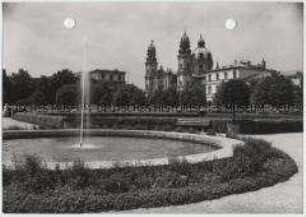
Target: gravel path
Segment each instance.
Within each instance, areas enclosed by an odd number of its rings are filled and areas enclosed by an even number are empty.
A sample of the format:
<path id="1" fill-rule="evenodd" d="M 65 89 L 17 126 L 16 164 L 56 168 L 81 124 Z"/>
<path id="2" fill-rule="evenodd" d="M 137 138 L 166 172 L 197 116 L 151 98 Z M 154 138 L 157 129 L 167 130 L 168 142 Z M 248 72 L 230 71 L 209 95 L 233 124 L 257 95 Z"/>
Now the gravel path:
<path id="1" fill-rule="evenodd" d="M 288 133 L 286 134 L 280 134 L 257 136 L 253 136 L 265 139 L 272 142 L 273 146 L 285 151 L 287 153 L 297 162 L 299 168 L 299 172 L 286 182 L 279 183 L 272 187 L 266 188 L 253 192 L 236 195 L 227 196 L 219 199 L 186 205 L 144 209 L 138 209 L 125 212 L 128 213 L 303 213 L 303 177 L 302 173 L 303 169 L 302 167 L 303 159 L 303 133 Z"/>

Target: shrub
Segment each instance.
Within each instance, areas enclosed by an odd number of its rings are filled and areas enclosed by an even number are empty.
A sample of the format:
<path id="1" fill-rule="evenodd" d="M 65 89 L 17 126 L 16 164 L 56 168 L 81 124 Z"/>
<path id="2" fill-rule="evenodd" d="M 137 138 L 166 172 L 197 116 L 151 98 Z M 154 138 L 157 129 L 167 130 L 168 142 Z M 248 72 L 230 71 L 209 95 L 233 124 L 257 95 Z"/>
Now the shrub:
<path id="1" fill-rule="evenodd" d="M 271 143 L 261 139 L 247 138 L 246 137 L 244 145 L 238 145 L 234 147 L 233 154 L 233 159 L 227 166 L 226 170 L 222 176 L 224 180 L 229 180 L 233 178 L 243 177 L 248 176 L 252 176 L 263 169 L 263 165 L 267 157 L 266 153 L 271 150 Z"/>
<path id="2" fill-rule="evenodd" d="M 91 181 L 92 175 L 91 170 L 85 166 L 85 162 L 79 159 L 76 159 L 73 163 L 73 165 L 70 169 L 69 167 L 67 176 L 68 180 L 68 184 L 75 189 L 82 189 L 91 185 L 92 183 L 92 179 Z"/>
<path id="3" fill-rule="evenodd" d="M 212 136 L 216 135 L 216 133 L 214 129 L 213 128 L 209 128 L 207 131 L 207 135 L 214 135 Z"/>
<path id="4" fill-rule="evenodd" d="M 7 186 L 11 184 L 13 177 L 13 171 L 9 169 L 4 165 L 2 167 L 2 176 L 3 186 Z"/>

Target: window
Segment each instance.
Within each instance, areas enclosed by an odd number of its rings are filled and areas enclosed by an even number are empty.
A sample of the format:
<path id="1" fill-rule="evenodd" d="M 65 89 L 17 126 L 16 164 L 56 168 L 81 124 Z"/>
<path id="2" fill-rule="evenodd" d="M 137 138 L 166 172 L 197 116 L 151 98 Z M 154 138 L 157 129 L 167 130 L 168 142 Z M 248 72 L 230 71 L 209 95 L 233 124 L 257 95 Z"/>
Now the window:
<path id="1" fill-rule="evenodd" d="M 208 88 L 208 95 L 211 95 L 212 89 L 211 85 L 209 85 Z"/>
<path id="2" fill-rule="evenodd" d="M 200 53 L 199 56 L 200 59 L 203 59 L 203 53 Z"/>
<path id="3" fill-rule="evenodd" d="M 208 80 L 211 81 L 212 79 L 212 77 L 210 73 L 208 76 Z"/>
<path id="4" fill-rule="evenodd" d="M 182 63 L 181 65 L 180 63 L 180 69 L 184 68 L 183 67 Z"/>
<path id="5" fill-rule="evenodd" d="M 204 81 L 206 81 L 206 76 L 202 77 L 204 78 Z"/>
<path id="6" fill-rule="evenodd" d="M 233 78 L 237 78 L 237 71 L 235 69 L 233 72 Z"/>
<path id="7" fill-rule="evenodd" d="M 111 82 L 113 79 L 113 75 L 111 75 L 110 78 Z"/>
<path id="8" fill-rule="evenodd" d="M 187 63 L 187 69 L 189 69 L 189 63 Z"/>
<path id="9" fill-rule="evenodd" d="M 219 74 L 217 72 L 216 76 L 216 80 L 219 80 Z"/>
<path id="10" fill-rule="evenodd" d="M 224 74 L 224 79 L 228 79 L 228 75 L 226 71 Z"/>
<path id="11" fill-rule="evenodd" d="M 203 65 L 199 65 L 199 71 L 202 71 L 203 69 Z"/>

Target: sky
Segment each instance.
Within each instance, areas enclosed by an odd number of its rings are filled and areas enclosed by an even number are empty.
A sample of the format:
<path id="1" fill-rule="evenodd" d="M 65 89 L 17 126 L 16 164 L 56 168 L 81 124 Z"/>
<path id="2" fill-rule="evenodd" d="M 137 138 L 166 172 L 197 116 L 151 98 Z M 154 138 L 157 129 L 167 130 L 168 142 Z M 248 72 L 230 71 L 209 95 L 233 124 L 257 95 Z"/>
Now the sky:
<path id="1" fill-rule="evenodd" d="M 196 48 L 197 42 L 201 33 L 206 43 L 206 47 L 212 52 L 214 63 L 218 61 L 220 66 L 234 63 L 234 59 L 243 60 L 250 60 L 254 63 L 259 63 L 263 57 L 267 62 L 267 67 L 285 72 L 295 70 L 302 70 L 303 64 L 303 9 L 301 3 L 255 2 L 97 2 L 52 2 L 46 3 L 31 2 L 3 3 L 3 65 L 9 73 L 16 72 L 20 68 L 27 69 L 32 76 L 50 75 L 64 68 L 69 68 L 74 71 L 82 71 L 84 37 L 88 40 L 86 51 L 86 71 L 98 68 L 105 69 L 116 69 L 127 71 L 127 77 L 136 85 L 143 88 L 145 71 L 144 66 L 147 48 L 151 40 L 154 40 L 157 51 L 158 62 L 165 68 L 171 68 L 174 72 L 177 71 L 177 58 L 179 41 L 185 30 L 190 37 L 192 50 Z M 237 27 L 231 31 L 224 27 L 228 17 L 237 20 Z M 76 25 L 74 29 L 66 29 L 63 24 L 67 17 L 76 19 Z"/>

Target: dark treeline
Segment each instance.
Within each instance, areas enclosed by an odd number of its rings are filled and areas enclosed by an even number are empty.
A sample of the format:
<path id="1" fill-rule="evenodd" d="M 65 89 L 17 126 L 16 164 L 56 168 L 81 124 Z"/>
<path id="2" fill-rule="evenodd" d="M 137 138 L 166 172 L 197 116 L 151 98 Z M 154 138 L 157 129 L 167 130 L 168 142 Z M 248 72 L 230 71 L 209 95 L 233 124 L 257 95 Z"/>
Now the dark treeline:
<path id="1" fill-rule="evenodd" d="M 64 69 L 57 72 L 50 76 L 42 76 L 38 78 L 32 77 L 29 72 L 23 69 L 19 69 L 17 73 L 12 73 L 9 77 L 4 69 L 3 71 L 3 103 L 14 105 L 52 105 L 56 104 L 67 105 L 74 105 L 80 103 L 80 81 L 78 76 L 69 69 Z M 205 91 L 204 86 L 197 82 L 193 82 L 187 85 L 184 91 L 179 94 L 177 93 L 176 89 L 156 91 L 150 99 L 146 95 L 144 91 L 133 84 L 129 84 L 109 81 L 108 82 L 96 80 L 91 80 L 89 97 L 90 95 L 89 103 L 94 104 L 99 104 L 120 106 L 133 105 L 175 105 L 179 104 L 190 105 L 204 105 L 206 102 Z"/>
<path id="2" fill-rule="evenodd" d="M 42 76 L 38 78 L 33 78 L 25 69 L 19 69 L 19 71 L 8 76 L 5 70 L 3 70 L 3 103 L 18 105 L 52 105 L 56 104 L 73 105 L 80 103 L 80 84 L 79 77 L 69 69 L 65 69 L 58 71 L 50 76 Z M 144 91 L 133 84 L 120 83 L 116 82 L 108 82 L 96 80 L 91 80 L 89 103 L 120 106 L 135 105 L 206 105 L 206 90 L 204 85 L 195 80 L 188 83 L 182 92 L 177 92 L 176 88 L 165 90 L 158 90 L 149 98 L 147 98 Z M 255 104 L 268 105 L 278 105 L 299 104 L 303 104 L 303 80 L 300 86 L 294 85 L 292 81 L 279 73 L 275 73 L 270 76 L 263 78 L 244 81 L 239 79 L 233 79 L 220 85 L 217 92 L 214 97 L 213 104 L 224 105 L 234 104 L 243 105 Z"/>

